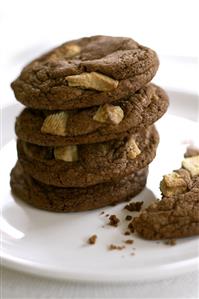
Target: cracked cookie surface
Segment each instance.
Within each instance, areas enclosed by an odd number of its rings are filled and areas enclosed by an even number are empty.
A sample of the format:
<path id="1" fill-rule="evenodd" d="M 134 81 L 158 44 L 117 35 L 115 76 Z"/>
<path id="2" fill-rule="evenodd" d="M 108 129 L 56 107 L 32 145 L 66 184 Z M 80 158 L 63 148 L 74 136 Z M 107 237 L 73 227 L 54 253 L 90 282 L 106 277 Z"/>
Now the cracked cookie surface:
<path id="1" fill-rule="evenodd" d="M 20 75 L 11 85 L 17 99 L 23 104 L 28 107 L 39 109 L 57 110 L 64 109 L 73 109 L 93 106 L 115 101 L 119 99 L 127 98 L 147 83 L 154 77 L 159 65 L 157 54 L 152 50 L 139 44 L 130 38 L 103 36 L 92 36 L 94 37 L 84 38 L 67 42 L 53 50 L 36 59 L 25 67 L 22 71 Z"/>
<path id="2" fill-rule="evenodd" d="M 18 197 L 24 201 L 38 208 L 55 212 L 73 212 L 84 211 L 98 208 L 128 200 L 133 196 L 137 195 L 145 187 L 147 175 L 147 168 L 139 171 L 127 177 L 116 183 L 108 183 L 100 184 L 86 188 L 63 188 L 55 187 L 43 184 L 35 180 L 25 172 L 19 162 L 18 162 L 11 172 L 11 184 L 12 192 Z"/>

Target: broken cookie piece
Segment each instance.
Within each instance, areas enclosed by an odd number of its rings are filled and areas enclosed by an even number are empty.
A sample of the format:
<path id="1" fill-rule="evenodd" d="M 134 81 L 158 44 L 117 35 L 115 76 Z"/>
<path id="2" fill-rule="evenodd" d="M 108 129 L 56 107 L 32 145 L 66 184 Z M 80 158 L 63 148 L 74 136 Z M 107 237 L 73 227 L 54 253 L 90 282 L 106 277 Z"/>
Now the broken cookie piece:
<path id="1" fill-rule="evenodd" d="M 193 170 L 192 166 L 197 164 L 198 156 L 194 156 L 195 159 L 186 161 L 183 165 L 187 169 L 180 169 L 172 173 L 171 177 L 166 176 L 166 183 L 164 178 L 164 182 L 163 189 L 161 188 L 163 195 L 162 199 L 153 203 L 137 217 L 131 222 L 136 232 L 144 238 L 153 240 L 164 239 L 172 239 L 197 235 L 199 235 L 199 173 L 197 176 L 197 171 Z M 167 189 L 168 187 L 172 189 Z"/>
<path id="2" fill-rule="evenodd" d="M 107 76 L 100 73 L 94 72 L 89 73 L 85 72 L 78 75 L 73 75 L 65 77 L 65 78 L 67 81 L 69 86 L 74 87 L 78 87 L 86 89 L 93 89 L 99 91 L 110 91 L 117 88 L 119 81 L 113 79 Z"/>
<path id="3" fill-rule="evenodd" d="M 106 104 L 104 105 L 99 107 L 99 108 L 93 118 L 93 120 L 103 123 L 107 123 L 117 125 L 121 122 L 124 116 L 124 113 L 120 106 L 115 106 L 110 104 Z"/>

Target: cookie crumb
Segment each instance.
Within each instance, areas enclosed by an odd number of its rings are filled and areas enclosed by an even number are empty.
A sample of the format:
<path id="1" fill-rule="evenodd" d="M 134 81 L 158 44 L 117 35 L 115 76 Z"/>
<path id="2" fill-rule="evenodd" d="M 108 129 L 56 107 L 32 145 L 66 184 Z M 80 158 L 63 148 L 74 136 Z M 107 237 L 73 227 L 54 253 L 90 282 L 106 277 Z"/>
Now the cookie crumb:
<path id="1" fill-rule="evenodd" d="M 109 217 L 109 221 L 108 225 L 114 226 L 117 227 L 120 220 L 115 216 L 117 215 L 112 215 Z"/>
<path id="2" fill-rule="evenodd" d="M 106 212 L 103 211 L 99 214 L 102 215 Z"/>
<path id="3" fill-rule="evenodd" d="M 129 255 L 134 256 L 136 254 L 133 252 Z"/>
<path id="4" fill-rule="evenodd" d="M 106 214 L 105 217 L 109 217 L 109 214 Z"/>
<path id="5" fill-rule="evenodd" d="M 132 220 L 132 216 L 131 215 L 127 215 L 125 219 L 127 221 L 128 221 Z"/>
<path id="6" fill-rule="evenodd" d="M 130 222 L 128 226 L 128 228 L 129 228 L 131 233 L 134 233 L 134 229 L 133 222 Z"/>
<path id="7" fill-rule="evenodd" d="M 97 235 L 91 235 L 93 236 L 89 237 L 88 242 L 88 244 L 93 245 L 95 244 L 97 239 Z"/>
<path id="8" fill-rule="evenodd" d="M 109 245 L 108 249 L 111 250 L 122 250 L 126 247 L 125 246 L 121 246 L 112 244 L 110 245 Z"/>
<path id="9" fill-rule="evenodd" d="M 131 232 L 128 231 L 124 232 L 124 235 L 130 235 L 130 233 Z"/>
<path id="10" fill-rule="evenodd" d="M 110 204 L 110 206 L 116 206 L 118 204 L 113 202 L 114 203 Z"/>
<path id="11" fill-rule="evenodd" d="M 134 240 L 130 239 L 126 240 L 125 239 L 124 243 L 129 244 L 133 244 L 134 242 Z"/>
<path id="12" fill-rule="evenodd" d="M 125 209 L 132 212 L 138 212 L 140 211 L 143 204 L 143 201 L 139 202 L 132 202 L 125 206 L 124 209 Z"/>
<path id="13" fill-rule="evenodd" d="M 167 245 L 173 246 L 176 245 L 176 240 L 174 239 L 168 239 L 170 240 L 166 240 L 165 243 Z"/>

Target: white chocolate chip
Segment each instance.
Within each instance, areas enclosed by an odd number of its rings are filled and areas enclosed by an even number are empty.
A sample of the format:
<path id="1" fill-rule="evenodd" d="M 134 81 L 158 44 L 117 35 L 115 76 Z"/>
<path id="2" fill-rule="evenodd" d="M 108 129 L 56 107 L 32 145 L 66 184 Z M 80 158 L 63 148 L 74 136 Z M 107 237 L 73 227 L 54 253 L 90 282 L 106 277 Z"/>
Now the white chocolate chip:
<path id="1" fill-rule="evenodd" d="M 73 75 L 65 77 L 65 78 L 68 82 L 68 85 L 72 87 L 78 87 L 88 89 L 92 89 L 100 91 L 109 91 L 117 88 L 117 87 L 119 83 L 118 81 L 111 78 L 107 76 L 96 72 L 93 72 L 89 73 L 85 72 L 78 75 Z"/>
<path id="2" fill-rule="evenodd" d="M 55 60 L 62 58 L 68 59 L 72 58 L 81 52 L 81 48 L 78 45 L 74 44 L 65 44 L 67 45 L 62 45 L 62 46 L 53 51 L 49 58 Z"/>
<path id="3" fill-rule="evenodd" d="M 93 118 L 96 121 L 103 123 L 111 123 L 117 125 L 121 122 L 124 117 L 124 113 L 121 107 L 120 106 L 116 106 L 108 104 L 106 104 L 104 105 L 99 107 L 99 108 Z"/>
<path id="4" fill-rule="evenodd" d="M 186 181 L 178 173 L 174 172 L 170 173 L 170 174 L 163 176 L 163 180 L 160 183 L 160 189 L 163 194 L 163 195 L 168 197 L 180 194 L 182 194 L 187 191 L 187 186 L 188 188 Z"/>
<path id="5" fill-rule="evenodd" d="M 58 147 L 54 149 L 54 155 L 56 160 L 62 160 L 66 162 L 73 162 L 78 160 L 78 149 L 76 145 L 67 145 L 69 146 Z"/>
<path id="6" fill-rule="evenodd" d="M 69 45 L 65 45 L 64 48 L 65 53 L 64 56 L 66 58 L 71 58 L 80 53 L 81 49 L 78 45 L 74 44 L 67 44 Z"/>
<path id="7" fill-rule="evenodd" d="M 194 156 L 186 158 L 182 161 L 182 166 L 191 173 L 191 176 L 194 176 L 199 175 L 199 155 L 195 156 Z"/>
<path id="8" fill-rule="evenodd" d="M 127 143 L 127 157 L 132 160 L 136 158 L 141 152 L 141 151 L 135 141 L 133 137 L 131 137 Z"/>
<path id="9" fill-rule="evenodd" d="M 41 132 L 43 133 L 47 133 L 53 135 L 62 136 L 66 136 L 66 128 L 68 117 L 68 113 L 66 112 L 56 112 L 58 113 L 51 114 L 46 117 L 41 128 Z"/>

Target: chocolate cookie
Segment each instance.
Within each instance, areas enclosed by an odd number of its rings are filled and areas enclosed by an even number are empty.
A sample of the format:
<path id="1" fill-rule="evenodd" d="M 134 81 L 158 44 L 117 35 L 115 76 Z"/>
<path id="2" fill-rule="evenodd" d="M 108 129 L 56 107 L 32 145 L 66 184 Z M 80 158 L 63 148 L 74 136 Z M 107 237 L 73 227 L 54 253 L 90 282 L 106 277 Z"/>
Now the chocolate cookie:
<path id="1" fill-rule="evenodd" d="M 122 137 L 129 134 L 129 131 L 135 132 L 152 124 L 164 114 L 168 106 L 168 97 L 162 89 L 154 85 L 150 84 L 141 89 L 127 100 L 112 103 L 114 104 L 98 107 L 94 107 L 82 110 L 78 110 L 66 112 L 54 112 L 53 114 L 43 111 L 25 109 L 17 119 L 16 126 L 16 133 L 19 138 L 30 143 L 47 146 L 61 146 L 71 144 L 80 144 L 101 142 Z M 118 123 L 114 123 L 119 119 L 122 120 Z M 123 118 L 121 119 L 121 110 L 123 114 Z M 93 120 L 97 117 L 98 120 Z"/>
<path id="2" fill-rule="evenodd" d="M 158 68 L 159 62 L 156 53 L 152 50 L 139 44 L 130 38 L 102 36 L 94 36 L 92 37 L 79 39 L 65 43 L 57 48 L 38 58 L 24 68 L 19 76 L 11 85 L 18 100 L 26 106 L 31 108 L 55 110 L 72 109 L 88 107 L 127 98 L 151 80 L 154 76 Z"/>
<path id="3" fill-rule="evenodd" d="M 102 143 L 74 146 L 70 146 L 54 148 L 43 147 L 29 144 L 18 140 L 18 155 L 20 162 L 27 173 L 36 179 L 46 184 L 62 187 L 84 187 L 113 180 L 117 180 L 147 166 L 154 158 L 159 139 L 158 134 L 155 128 L 151 127 L 127 138 Z"/>
<path id="4" fill-rule="evenodd" d="M 161 200 L 152 204 L 137 217 L 133 220 L 132 225 L 133 227 L 143 238 L 155 240 L 155 239 L 178 238 L 199 235 L 199 153 L 198 156 L 186 158 L 181 165 L 184 167 L 165 176 L 161 182 L 160 186 L 163 196 Z"/>
<path id="5" fill-rule="evenodd" d="M 121 202 L 129 199 L 139 193 L 144 187 L 146 183 L 147 173 L 147 168 L 139 171 L 136 173 L 124 178 L 120 181 L 116 183 L 108 183 L 100 184 L 86 188 L 62 188 L 46 185 L 35 180 L 24 171 L 19 162 L 18 162 L 11 172 L 11 183 L 12 192 L 21 199 L 30 204 L 38 208 L 56 212 L 74 212 L 83 211 L 100 208 L 109 205 Z"/>

